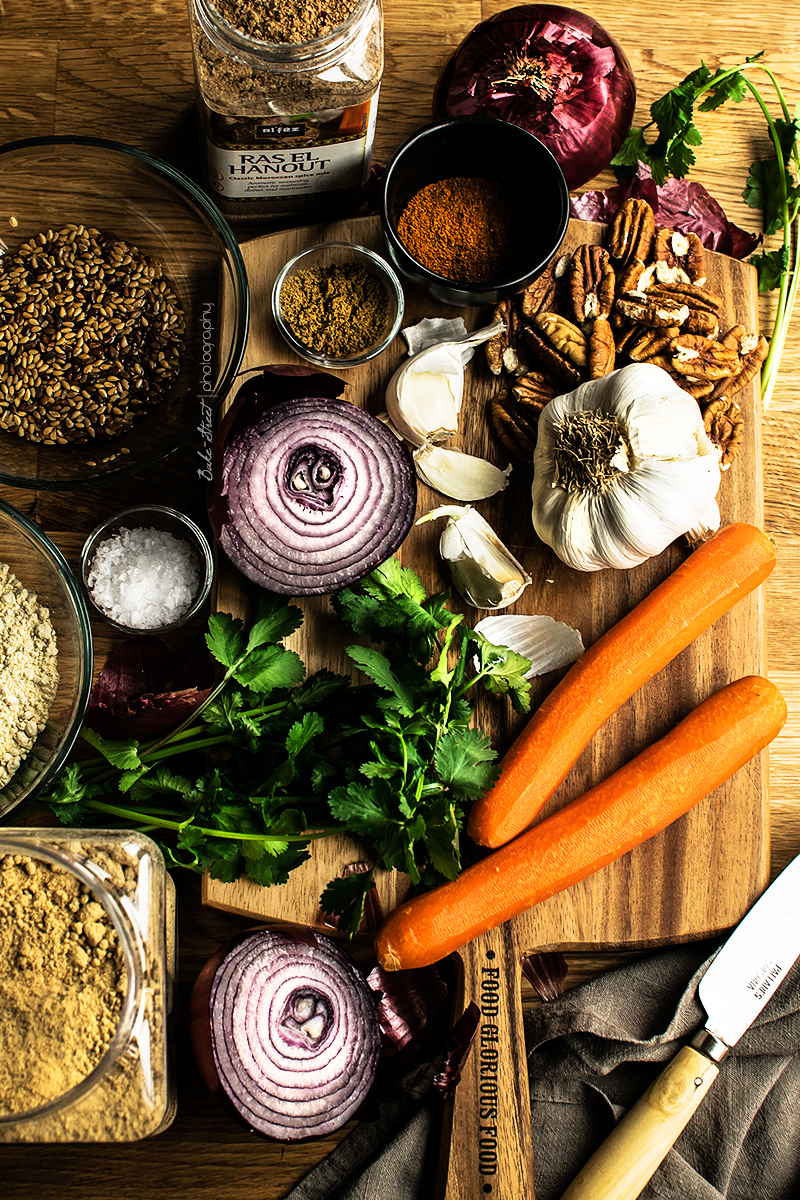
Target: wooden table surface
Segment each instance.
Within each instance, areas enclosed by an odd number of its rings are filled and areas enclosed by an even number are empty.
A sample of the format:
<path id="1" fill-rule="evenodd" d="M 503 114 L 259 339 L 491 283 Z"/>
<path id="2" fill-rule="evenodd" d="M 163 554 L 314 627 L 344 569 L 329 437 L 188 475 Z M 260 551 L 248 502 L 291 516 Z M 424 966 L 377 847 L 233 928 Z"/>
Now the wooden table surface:
<path id="1" fill-rule="evenodd" d="M 148 149 L 199 180 L 191 54 L 185 0 L 0 0 L 0 135 L 4 141 L 55 133 L 105 136 Z M 179 1110 L 174 1126 L 155 1140 L 128 1147 L 4 1147 L 0 1156 L 3 1197 L 123 1200 L 192 1195 L 200 1200 L 278 1200 L 336 1143 L 336 1138 L 288 1149 L 257 1140 L 223 1114 L 205 1094 L 190 1055 L 184 1027 L 179 1023 L 177 1035 Z M 778 567 L 766 586 L 768 673 L 788 699 L 789 722 L 770 750 L 773 874 L 800 851 L 800 654 L 795 635 L 800 586 L 800 314 L 788 337 L 780 378 L 763 427 L 766 529 L 777 545 Z M 638 87 L 637 123 L 646 119 L 650 103 L 703 61 L 711 67 L 731 64 L 762 50 L 793 106 L 800 96 L 800 10 L 788 0 L 757 8 L 742 0 L 711 7 L 696 0 L 681 0 L 666 8 L 652 0 L 596 0 L 587 10 L 617 38 L 631 61 Z M 499 0 L 385 0 L 386 61 L 375 141 L 375 161 L 384 163 L 404 138 L 429 120 L 432 89 L 443 62 L 477 21 L 510 6 Z M 104 515 L 143 498 L 173 503 L 202 520 L 204 503 L 194 468 L 197 447 L 191 444 L 142 477 L 80 495 L 0 489 L 1 495 L 61 538 L 74 558 L 83 536 Z M 692 178 L 704 183 L 735 223 L 758 232 L 761 214 L 747 207 L 741 197 L 750 161 L 769 152 L 766 127 L 752 99 L 702 119 L 704 142 Z M 198 879 L 179 879 L 179 1018 L 199 967 L 216 945 L 245 922 L 200 907 Z M 583 954 L 570 956 L 570 984 L 615 963 L 609 956 Z M 761 328 L 771 329 L 772 298 L 762 299 Z M 609 172 L 587 186 L 609 186 L 615 181 Z"/>

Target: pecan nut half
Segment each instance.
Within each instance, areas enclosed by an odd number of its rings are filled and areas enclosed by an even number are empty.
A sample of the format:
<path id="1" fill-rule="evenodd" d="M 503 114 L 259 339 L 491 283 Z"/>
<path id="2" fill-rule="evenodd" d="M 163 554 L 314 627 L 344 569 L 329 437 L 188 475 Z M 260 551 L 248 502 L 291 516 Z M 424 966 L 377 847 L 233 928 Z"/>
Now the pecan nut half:
<path id="1" fill-rule="evenodd" d="M 663 284 L 693 283 L 702 286 L 707 278 L 704 246 L 696 233 L 683 233 L 670 228 L 661 228 L 656 232 L 654 255 L 656 263 L 656 278 Z"/>
<path id="2" fill-rule="evenodd" d="M 604 317 L 599 317 L 593 322 L 589 338 L 589 371 L 591 379 L 598 379 L 614 371 L 616 348 L 613 329 L 608 319 Z"/>
<path id="3" fill-rule="evenodd" d="M 610 315 L 614 300 L 616 283 L 615 274 L 609 254 L 603 247 L 593 244 L 585 244 L 578 247 L 572 256 L 570 274 L 570 297 L 572 312 L 576 320 L 581 323 L 599 318 L 607 319 Z"/>
<path id="4" fill-rule="evenodd" d="M 588 348 L 587 339 L 583 331 L 565 317 L 553 312 L 538 313 L 533 320 L 537 330 L 550 341 L 552 345 L 572 362 L 578 368 L 586 367 L 588 362 Z"/>
<path id="5" fill-rule="evenodd" d="M 703 407 L 703 420 L 705 429 L 710 439 L 721 451 L 720 466 L 726 470 L 737 456 L 743 442 L 745 426 L 744 416 L 739 405 L 728 397 L 721 397 L 712 400 Z"/>
<path id="6" fill-rule="evenodd" d="M 763 335 L 748 333 L 742 325 L 735 325 L 720 339 L 723 345 L 737 350 L 741 361 L 741 370 L 737 375 L 720 380 L 716 385 L 711 398 L 715 399 L 723 395 L 731 395 L 739 391 L 759 373 L 769 351 L 769 343 Z"/>
<path id="7" fill-rule="evenodd" d="M 623 316 L 644 325 L 655 327 L 682 326 L 689 316 L 688 306 L 667 296 L 651 298 L 650 293 L 628 293 L 618 298 L 615 304 L 615 310 Z"/>
<path id="8" fill-rule="evenodd" d="M 650 256 L 656 229 L 654 212 L 648 202 L 637 198 L 627 198 L 617 211 L 610 229 L 608 248 L 611 256 L 626 265 L 636 259 L 646 262 Z"/>
<path id="9" fill-rule="evenodd" d="M 620 268 L 617 277 L 617 290 L 618 294 L 630 292 L 646 292 L 652 284 L 655 270 L 655 263 L 646 264 L 639 258 Z"/>
<path id="10" fill-rule="evenodd" d="M 523 345 L 521 317 L 510 300 L 506 299 L 499 302 L 494 311 L 493 321 L 502 320 L 505 326 L 504 330 L 497 334 L 486 343 L 485 352 L 490 372 L 495 375 L 501 375 L 504 371 L 510 374 L 523 374 L 529 366 L 523 351 L 521 356 L 520 349 Z"/>
<path id="11" fill-rule="evenodd" d="M 537 435 L 538 416 L 555 394 L 555 389 L 542 373 L 532 371 L 521 377 L 505 397 L 495 397 L 490 401 L 489 410 L 490 423 L 495 434 L 512 456 L 520 462 L 532 461 Z"/>
<path id="12" fill-rule="evenodd" d="M 541 336 L 534 328 L 526 324 L 523 328 L 523 335 L 529 348 L 537 361 L 566 383 L 573 387 L 577 386 L 583 378 L 580 370 L 545 337 Z"/>
<path id="13" fill-rule="evenodd" d="M 680 374 L 694 379 L 714 381 L 739 374 L 741 370 L 741 360 L 737 350 L 728 347 L 718 340 L 699 335 L 682 333 L 671 341 L 672 368 Z"/>
<path id="14" fill-rule="evenodd" d="M 626 351 L 628 357 L 635 362 L 649 362 L 671 372 L 671 342 L 681 333 L 680 326 L 670 326 L 661 328 L 651 327 L 642 329 L 636 337 L 627 344 Z"/>

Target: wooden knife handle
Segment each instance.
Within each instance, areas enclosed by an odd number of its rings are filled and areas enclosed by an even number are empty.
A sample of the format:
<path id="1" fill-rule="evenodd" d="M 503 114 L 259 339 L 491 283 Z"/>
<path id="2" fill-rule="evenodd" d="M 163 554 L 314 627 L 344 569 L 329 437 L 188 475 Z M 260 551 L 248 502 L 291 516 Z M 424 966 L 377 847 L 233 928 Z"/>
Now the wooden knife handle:
<path id="1" fill-rule="evenodd" d="M 680 1051 L 632 1108 L 625 1115 L 564 1193 L 562 1200 L 635 1200 L 663 1160 L 698 1107 L 719 1072 L 718 1065 L 689 1045 Z"/>
<path id="2" fill-rule="evenodd" d="M 521 958 L 510 925 L 505 925 L 475 940 L 459 952 L 462 972 L 452 1012 L 455 1021 L 472 1000 L 480 1007 L 480 1023 L 452 1099 L 446 1103 L 436 1193 L 441 1200 L 534 1200 L 529 1081 L 522 1019 Z"/>

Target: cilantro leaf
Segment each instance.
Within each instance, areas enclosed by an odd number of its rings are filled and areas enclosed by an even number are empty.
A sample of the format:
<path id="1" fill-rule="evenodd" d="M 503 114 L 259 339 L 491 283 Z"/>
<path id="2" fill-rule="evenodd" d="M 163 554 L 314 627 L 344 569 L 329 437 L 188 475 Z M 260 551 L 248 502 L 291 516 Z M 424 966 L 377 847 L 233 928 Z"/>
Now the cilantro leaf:
<path id="1" fill-rule="evenodd" d="M 135 739 L 110 739 L 104 738 L 87 726 L 81 729 L 81 738 L 94 747 L 113 766 L 121 770 L 135 770 L 143 767 L 139 755 L 139 746 Z"/>
<path id="2" fill-rule="evenodd" d="M 749 262 L 756 267 L 758 274 L 758 288 L 760 294 L 779 288 L 784 272 L 789 269 L 790 261 L 788 250 L 784 245 L 774 250 L 751 256 Z"/>
<path id="3" fill-rule="evenodd" d="M 291 726 L 286 738 L 286 750 L 291 757 L 295 757 L 324 730 L 324 721 L 319 712 L 307 711 L 300 719 Z"/>
<path id="4" fill-rule="evenodd" d="M 373 648 L 354 645 L 345 649 L 348 655 L 379 687 L 392 693 L 400 703 L 402 710 L 410 715 L 416 710 L 416 697 L 406 684 L 393 669 L 387 657 Z"/>
<path id="5" fill-rule="evenodd" d="M 438 774 L 443 783 L 458 795 L 468 800 L 475 800 L 487 790 L 499 775 L 499 768 L 495 767 L 496 752 L 485 734 L 476 729 L 448 731 L 440 741 L 434 757 L 434 763 Z"/>
<path id="6" fill-rule="evenodd" d="M 385 832 L 387 826 L 393 819 L 388 806 L 384 804 L 379 788 L 372 788 L 354 781 L 348 786 L 341 786 L 333 790 L 329 797 L 329 805 L 334 817 L 343 822 L 357 835 L 370 839 L 380 839 Z"/>
<path id="7" fill-rule="evenodd" d="M 257 619 L 251 628 L 247 638 L 246 651 L 249 652 L 261 645 L 280 642 L 299 628 L 303 620 L 302 610 L 295 606 L 286 604 L 278 597 L 263 596 L 260 600 Z"/>
<path id="8" fill-rule="evenodd" d="M 208 648 L 215 659 L 228 669 L 234 667 L 240 660 L 245 651 L 247 644 L 242 621 L 226 613 L 216 612 L 209 615 L 209 627 L 205 637 Z"/>
<path id="9" fill-rule="evenodd" d="M 787 197 L 786 177 L 785 170 L 775 157 L 767 160 L 756 160 L 751 164 L 745 189 L 742 194 L 747 204 L 755 208 L 762 208 L 764 215 L 764 231 L 768 235 L 778 232 L 784 225 L 783 205 Z M 791 189 L 791 194 L 797 195 L 797 189 Z"/>
<path id="10" fill-rule="evenodd" d="M 303 662 L 294 651 L 290 651 L 279 645 L 259 645 L 245 656 L 240 665 L 232 670 L 233 677 L 239 683 L 266 695 L 275 688 L 290 687 L 300 682 L 304 678 L 305 670 Z"/>
<path id="11" fill-rule="evenodd" d="M 322 892 L 320 905 L 323 912 L 338 919 L 337 926 L 340 931 L 351 937 L 358 935 L 363 920 L 366 898 L 373 885 L 373 872 L 353 872 L 348 875 L 330 881 Z"/>

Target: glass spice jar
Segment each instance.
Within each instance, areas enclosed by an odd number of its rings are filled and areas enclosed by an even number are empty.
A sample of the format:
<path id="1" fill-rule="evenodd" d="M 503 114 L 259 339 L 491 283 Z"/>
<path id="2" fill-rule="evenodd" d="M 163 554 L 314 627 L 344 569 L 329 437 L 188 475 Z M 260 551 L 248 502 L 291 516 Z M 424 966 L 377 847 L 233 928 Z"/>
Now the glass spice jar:
<path id="1" fill-rule="evenodd" d="M 0 836 L 0 1143 L 133 1142 L 160 1132 L 174 1120 L 176 1089 L 167 1032 L 174 977 L 175 931 L 174 888 L 157 845 L 146 836 L 126 831 L 87 829 L 8 828 Z"/>
<path id="2" fill-rule="evenodd" d="M 232 222 L 279 220 L 286 224 L 323 215 L 327 219 L 355 211 L 366 197 L 384 58 L 382 0 L 339 0 L 336 5 L 313 0 L 299 7 L 291 0 L 275 0 L 268 6 L 250 0 L 194 0 L 189 0 L 200 132 L 207 185 L 221 211 Z M 260 40 L 265 34 L 283 40 Z"/>

